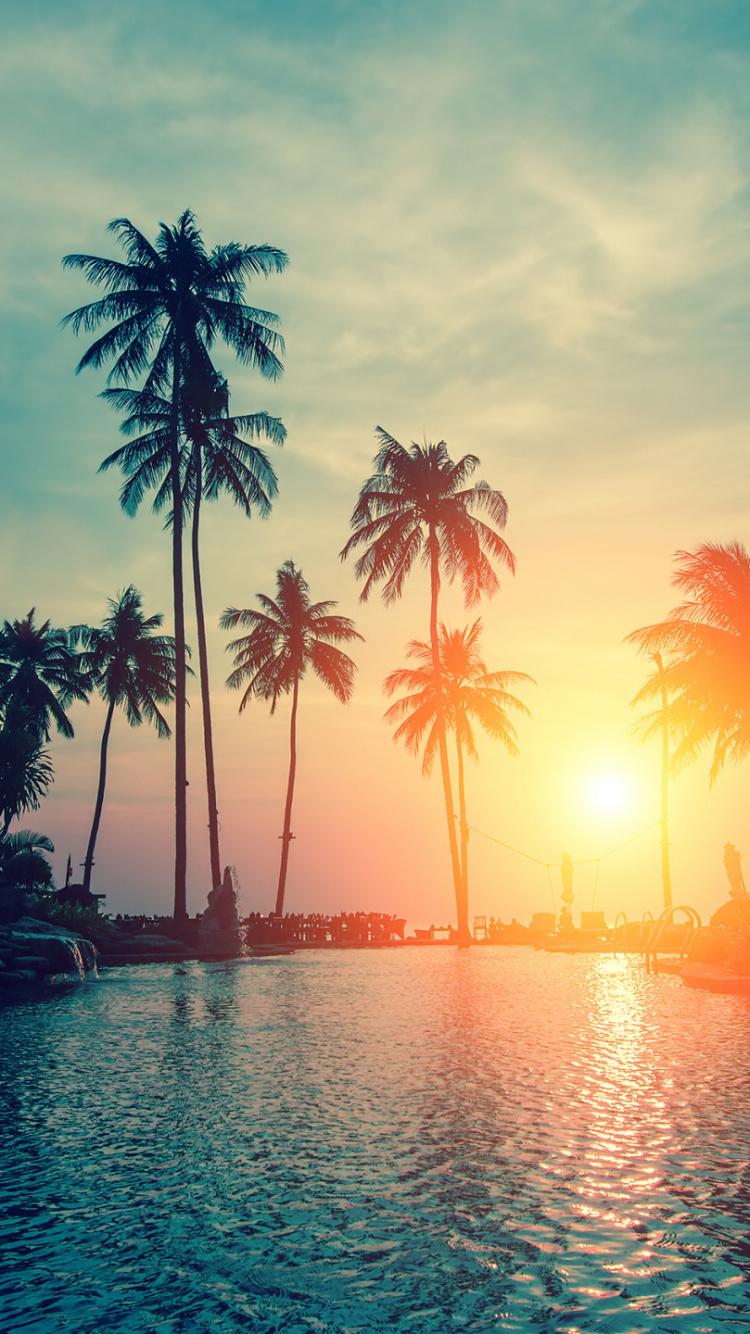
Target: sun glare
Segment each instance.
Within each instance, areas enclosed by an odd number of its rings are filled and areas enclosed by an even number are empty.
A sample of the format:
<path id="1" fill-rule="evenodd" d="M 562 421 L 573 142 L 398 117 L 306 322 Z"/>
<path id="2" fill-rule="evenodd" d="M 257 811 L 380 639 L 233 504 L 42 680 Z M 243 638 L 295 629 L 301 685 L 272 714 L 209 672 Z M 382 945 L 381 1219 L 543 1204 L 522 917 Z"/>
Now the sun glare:
<path id="1" fill-rule="evenodd" d="M 621 775 L 609 772 L 604 772 L 596 775 L 589 780 L 586 789 L 587 800 L 591 808 L 602 814 L 615 814 L 625 811 L 631 801 L 631 793 L 629 784 Z"/>

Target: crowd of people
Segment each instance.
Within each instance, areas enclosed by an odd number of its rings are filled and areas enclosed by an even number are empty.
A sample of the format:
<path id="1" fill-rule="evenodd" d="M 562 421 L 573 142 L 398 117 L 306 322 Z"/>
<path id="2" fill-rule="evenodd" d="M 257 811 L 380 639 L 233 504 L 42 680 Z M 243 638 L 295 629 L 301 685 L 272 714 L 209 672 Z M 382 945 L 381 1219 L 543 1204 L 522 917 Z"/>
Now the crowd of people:
<path id="1" fill-rule="evenodd" d="M 382 913 L 358 911 L 326 915 L 318 913 L 302 914 L 287 913 L 283 915 L 252 913 L 243 919 L 249 944 L 261 944 L 281 941 L 314 944 L 383 944 L 396 940 L 403 940 L 406 919 Z"/>
<path id="2" fill-rule="evenodd" d="M 404 939 L 406 919 L 379 912 L 342 912 L 331 915 L 316 913 L 288 913 L 283 916 L 253 912 L 241 918 L 248 943 L 291 942 L 314 944 L 381 944 Z M 154 915 L 118 913 L 113 920 L 120 929 L 130 935 L 157 933 L 169 935 L 174 929 L 172 918 Z M 202 914 L 198 915 L 183 928 L 183 932 L 201 921 Z"/>

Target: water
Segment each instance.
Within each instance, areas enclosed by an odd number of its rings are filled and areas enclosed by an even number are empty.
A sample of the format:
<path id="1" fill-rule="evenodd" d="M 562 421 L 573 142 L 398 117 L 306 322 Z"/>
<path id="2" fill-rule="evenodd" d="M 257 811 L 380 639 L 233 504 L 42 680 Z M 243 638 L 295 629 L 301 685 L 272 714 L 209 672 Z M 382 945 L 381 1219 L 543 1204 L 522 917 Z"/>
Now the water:
<path id="1" fill-rule="evenodd" d="M 729 1332 L 750 1329 L 750 1001 L 689 991 L 672 977 L 647 977 L 636 959 L 549 955 L 498 947 L 463 952 L 450 949 L 304 953 L 276 960 L 106 970 L 98 983 L 0 1011 L 0 1330 L 41 1334 L 227 1334 L 490 1331 Z"/>

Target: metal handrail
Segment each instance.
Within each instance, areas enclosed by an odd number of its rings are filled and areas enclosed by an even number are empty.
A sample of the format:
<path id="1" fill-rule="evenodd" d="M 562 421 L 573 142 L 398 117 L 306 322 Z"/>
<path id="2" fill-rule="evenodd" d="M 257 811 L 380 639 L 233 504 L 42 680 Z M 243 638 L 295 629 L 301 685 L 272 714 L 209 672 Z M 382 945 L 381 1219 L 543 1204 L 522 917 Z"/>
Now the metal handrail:
<path id="1" fill-rule="evenodd" d="M 624 911 L 619 911 L 616 917 L 612 933 L 612 940 L 613 952 L 617 951 L 617 934 L 621 919 L 623 928 L 623 948 L 627 943 L 627 929 L 628 923 L 626 915 Z"/>
<path id="2" fill-rule="evenodd" d="M 680 953 L 682 959 L 689 953 L 702 926 L 701 918 L 697 911 L 687 905 L 674 905 L 664 909 L 660 916 L 654 924 L 645 946 L 644 951 L 647 972 L 658 973 L 658 948 L 665 930 L 668 926 L 673 924 L 674 913 L 681 912 L 685 914 L 690 928 L 681 944 Z"/>

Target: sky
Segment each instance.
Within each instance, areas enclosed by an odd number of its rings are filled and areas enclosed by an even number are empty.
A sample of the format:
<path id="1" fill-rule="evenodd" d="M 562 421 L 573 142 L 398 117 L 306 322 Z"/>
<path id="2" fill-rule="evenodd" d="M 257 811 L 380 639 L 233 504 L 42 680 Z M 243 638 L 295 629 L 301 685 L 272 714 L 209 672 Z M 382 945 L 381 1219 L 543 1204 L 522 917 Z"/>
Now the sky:
<path id="1" fill-rule="evenodd" d="M 4 7 L 0 89 L 4 224 L 0 232 L 1 555 L 3 619 L 36 613 L 56 625 L 100 622 L 113 595 L 132 583 L 172 630 L 169 538 L 147 502 L 133 519 L 118 508 L 119 478 L 96 469 L 120 441 L 117 417 L 100 398 L 106 373 L 74 370 L 87 344 L 59 326 L 63 316 L 98 293 L 59 262 L 67 252 L 119 255 L 106 224 L 126 216 L 148 236 L 190 207 L 208 243 L 270 243 L 290 255 L 286 273 L 252 283 L 248 299 L 279 314 L 286 345 L 284 378 L 272 384 L 220 351 L 235 411 L 281 415 L 289 434 L 283 452 L 271 447 L 280 493 L 270 520 L 246 519 L 224 499 L 203 514 L 203 566 L 215 717 L 223 861 L 236 865 L 246 912 L 273 906 L 288 758 L 288 709 L 254 703 L 243 712 L 223 684 L 232 664 L 217 620 L 226 606 L 252 606 L 287 558 L 300 566 L 316 599 L 334 599 L 363 635 L 353 702 L 343 707 L 314 680 L 304 682 L 287 906 L 292 911 L 382 910 L 423 926 L 455 919 L 440 783 L 390 738 L 381 681 L 428 630 L 428 582 L 415 570 L 398 605 L 361 604 L 352 566 L 339 560 L 359 486 L 370 473 L 378 424 L 404 443 L 445 440 L 453 457 L 476 453 L 481 475 L 508 500 L 506 539 L 518 562 L 495 598 L 467 611 L 458 587 L 445 588 L 440 617 L 454 629 L 481 617 L 487 668 L 529 673 L 515 759 L 485 740 L 468 776 L 472 911 L 509 920 L 559 906 L 561 852 L 576 861 L 574 914 L 594 907 L 633 918 L 660 908 L 659 746 L 636 739 L 631 699 L 652 669 L 623 640 L 631 630 L 662 618 L 680 599 L 670 585 L 675 553 L 705 542 L 750 541 L 748 310 L 750 299 L 750 10 L 740 0 L 308 0 L 51 4 Z M 173 892 L 172 746 L 117 718 L 94 878 L 110 912 L 170 912 Z M 725 897 L 722 846 L 731 839 L 750 860 L 750 766 L 729 768 L 709 787 L 709 755 L 671 783 L 671 848 L 675 898 L 709 915 Z M 83 860 L 94 802 L 104 704 L 73 707 L 74 740 L 54 739 L 55 786 L 41 808 L 21 822 L 52 837 L 56 878 Z M 189 723 L 189 911 L 203 909 L 209 878 L 198 690 L 193 685 Z M 621 809 L 603 812 L 590 801 L 590 784 L 608 772 L 630 792 Z"/>

